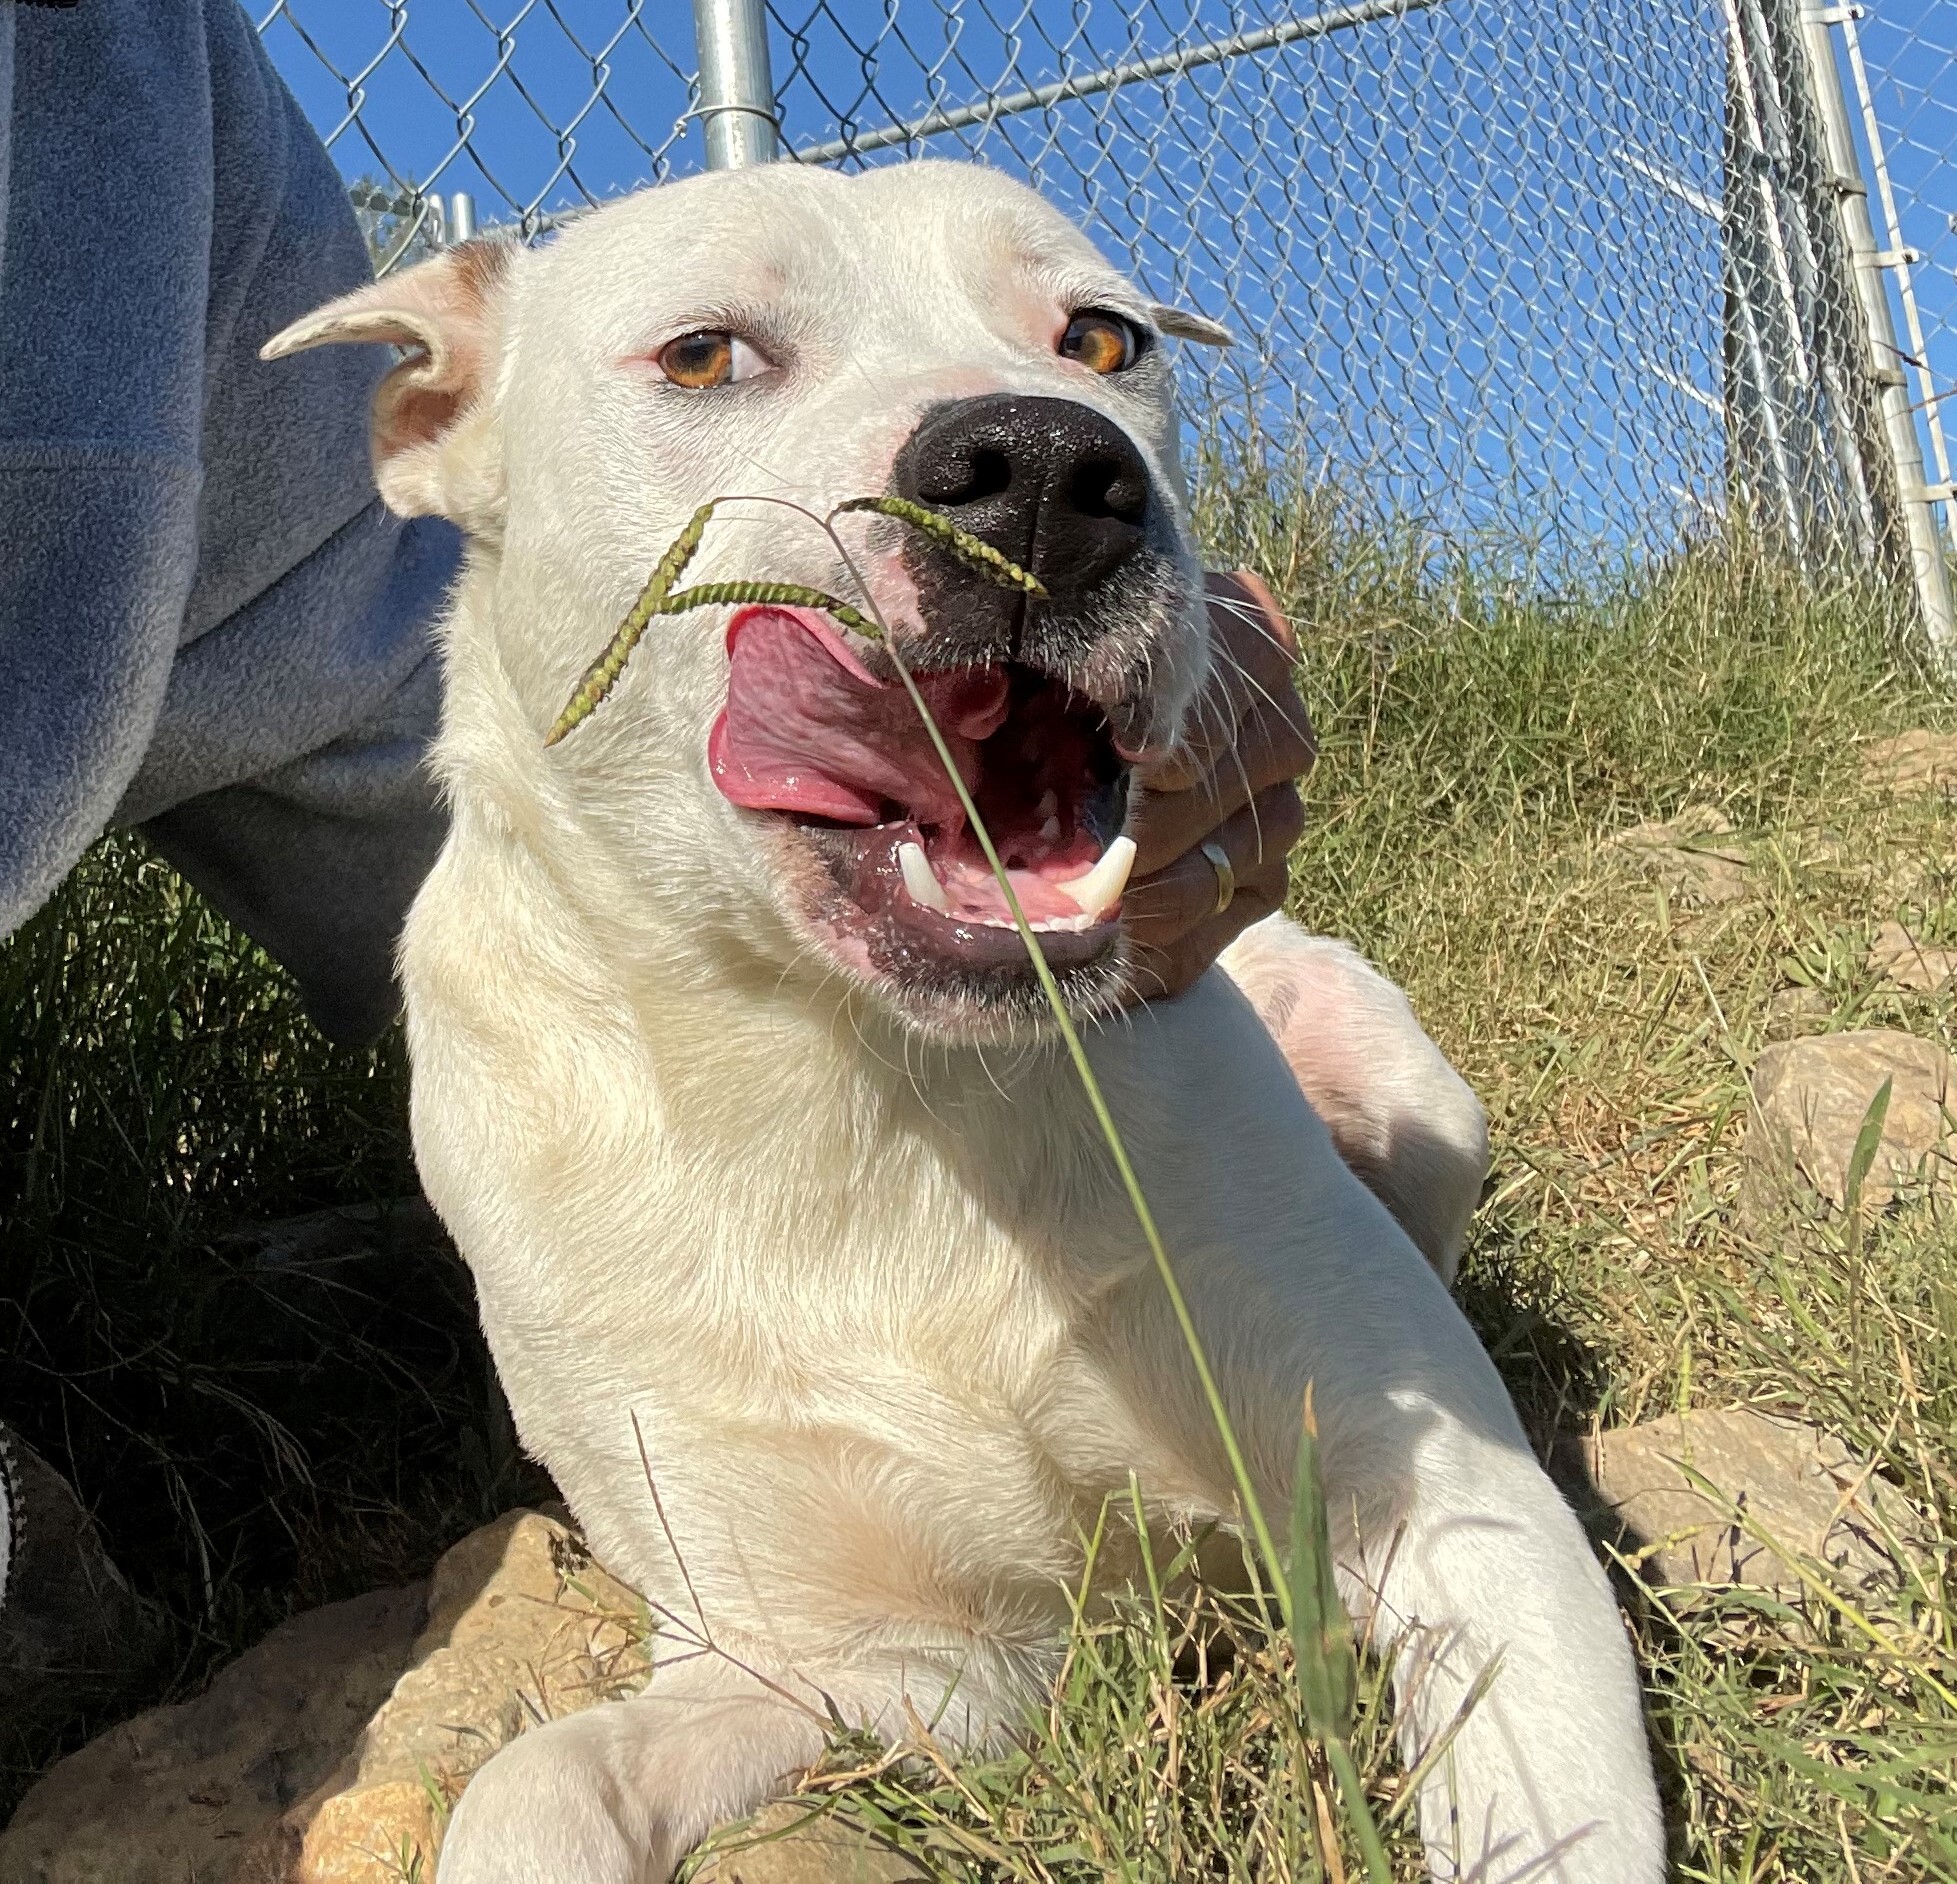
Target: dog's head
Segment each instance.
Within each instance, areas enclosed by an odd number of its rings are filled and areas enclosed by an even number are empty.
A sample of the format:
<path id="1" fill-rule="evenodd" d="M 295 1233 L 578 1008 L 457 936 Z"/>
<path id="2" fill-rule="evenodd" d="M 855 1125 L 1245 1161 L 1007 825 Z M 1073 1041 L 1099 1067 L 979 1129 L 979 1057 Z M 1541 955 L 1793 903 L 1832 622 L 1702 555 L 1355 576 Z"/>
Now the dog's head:
<path id="1" fill-rule="evenodd" d="M 399 512 L 451 516 L 472 538 L 471 570 L 450 630 L 443 764 L 459 797 L 485 794 L 513 832 L 553 851 L 568 887 L 653 957 L 659 932 L 731 944 L 768 975 L 842 971 L 912 1024 L 968 1038 L 1038 1011 L 1033 970 L 955 791 L 883 643 L 809 606 L 718 607 L 654 621 L 609 701 L 568 739 L 546 750 L 544 734 L 696 506 L 726 497 L 681 585 L 748 580 L 822 590 L 880 620 L 914 673 L 1047 955 L 1072 1000 L 1105 1002 L 1130 971 L 1121 923 L 1122 825 L 1130 765 L 1172 744 L 1209 659 L 1200 577 L 1185 525 L 1164 335 L 1221 342 L 1221 329 L 1147 301 L 1041 198 L 993 172 L 930 162 L 846 177 L 787 166 L 695 177 L 582 217 L 543 249 L 477 242 L 322 309 L 269 343 L 268 355 L 335 341 L 388 341 L 409 350 L 377 396 L 374 451 L 383 496 Z M 821 523 L 839 502 L 895 494 L 935 511 L 1038 578 L 1039 598 L 991 580 L 923 530 L 860 511 Z"/>

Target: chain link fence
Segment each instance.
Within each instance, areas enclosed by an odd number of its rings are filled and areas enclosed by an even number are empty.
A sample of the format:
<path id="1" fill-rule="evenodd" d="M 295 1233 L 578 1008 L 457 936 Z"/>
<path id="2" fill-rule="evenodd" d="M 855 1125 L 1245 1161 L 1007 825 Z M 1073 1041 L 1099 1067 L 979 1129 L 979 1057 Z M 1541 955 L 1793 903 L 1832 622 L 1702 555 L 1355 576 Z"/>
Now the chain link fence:
<path id="1" fill-rule="evenodd" d="M 1183 357 L 1191 421 L 1341 494 L 1373 519 L 1547 580 L 1661 556 L 1720 517 L 1738 493 L 1802 556 L 1873 559 L 1916 581 L 1934 630 L 1951 470 L 1939 397 L 1957 368 L 1957 10 L 1946 0 L 1802 9 L 1801 0 L 1686 0 L 1681 6 L 1572 8 L 1563 0 L 1369 0 L 1315 7 L 1274 0 L 769 0 L 762 104 L 727 91 L 726 20 L 760 18 L 759 0 L 703 0 L 706 107 L 691 17 L 647 0 L 279 0 L 260 20 L 266 44 L 340 160 L 385 262 L 421 252 L 475 217 L 542 230 L 556 215 L 637 185 L 772 144 L 767 95 L 786 156 L 852 167 L 927 154 L 971 157 L 1027 176 L 1157 293 L 1229 322 L 1243 339 L 1230 354 Z"/>

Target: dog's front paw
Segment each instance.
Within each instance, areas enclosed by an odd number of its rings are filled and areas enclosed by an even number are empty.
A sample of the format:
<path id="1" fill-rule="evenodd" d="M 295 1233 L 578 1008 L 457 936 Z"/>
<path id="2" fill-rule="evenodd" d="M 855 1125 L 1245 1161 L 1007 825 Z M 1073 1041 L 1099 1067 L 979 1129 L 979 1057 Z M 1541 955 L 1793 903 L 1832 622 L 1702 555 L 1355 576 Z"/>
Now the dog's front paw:
<path id="1" fill-rule="evenodd" d="M 523 1736 L 494 1756 L 471 1780 L 453 1814 L 438 1857 L 441 1884 L 663 1884 L 671 1866 L 653 1869 L 647 1840 L 632 1823 L 630 1804 L 606 1766 L 583 1758 L 575 1737 L 547 1729 Z"/>

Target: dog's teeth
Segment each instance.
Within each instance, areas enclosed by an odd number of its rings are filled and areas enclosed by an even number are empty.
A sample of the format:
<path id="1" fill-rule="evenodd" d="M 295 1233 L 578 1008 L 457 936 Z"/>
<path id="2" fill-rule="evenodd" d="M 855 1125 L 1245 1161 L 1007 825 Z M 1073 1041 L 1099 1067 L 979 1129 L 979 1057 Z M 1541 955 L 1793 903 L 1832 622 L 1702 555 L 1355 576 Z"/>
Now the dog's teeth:
<path id="1" fill-rule="evenodd" d="M 1039 836 L 1046 842 L 1054 842 L 1059 838 L 1061 829 L 1058 819 L 1054 816 L 1049 816 L 1040 828 Z"/>
<path id="2" fill-rule="evenodd" d="M 914 901 L 941 914 L 948 914 L 950 910 L 949 900 L 921 847 L 913 842 L 904 842 L 898 848 L 897 855 L 905 887 Z"/>
<path id="3" fill-rule="evenodd" d="M 1090 920 L 1097 919 L 1120 898 L 1126 885 L 1136 854 L 1135 842 L 1122 835 L 1111 843 L 1094 866 L 1081 876 L 1058 885 Z"/>

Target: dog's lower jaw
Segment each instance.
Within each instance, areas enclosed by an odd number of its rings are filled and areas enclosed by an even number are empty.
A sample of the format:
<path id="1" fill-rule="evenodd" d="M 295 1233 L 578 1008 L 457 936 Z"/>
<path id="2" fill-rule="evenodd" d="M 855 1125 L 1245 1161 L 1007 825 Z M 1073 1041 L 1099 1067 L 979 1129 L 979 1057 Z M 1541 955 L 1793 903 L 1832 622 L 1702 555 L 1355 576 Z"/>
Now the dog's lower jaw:
<path id="1" fill-rule="evenodd" d="M 902 1038 L 892 1044 L 895 1052 L 907 1052 L 905 1041 L 948 1052 L 1057 1046 L 1062 1036 L 1044 987 L 1030 961 L 988 969 L 966 969 L 943 963 L 897 963 L 828 925 L 819 913 L 809 919 L 811 957 L 840 966 L 853 978 L 860 1003 Z M 1062 1002 L 1076 1030 L 1118 1015 L 1135 984 L 1134 950 L 1125 935 L 1115 935 L 1097 957 L 1076 965 L 1048 960 Z"/>
<path id="2" fill-rule="evenodd" d="M 1064 1635 L 1079 1538 L 1134 1471 L 1156 1511 L 1231 1518 L 1236 1498 L 1160 1287 L 1063 1055 L 1027 1055 L 1002 1093 L 976 1053 L 884 1056 L 790 993 L 626 989 L 521 845 L 486 837 L 467 808 L 410 922 L 404 955 L 423 1179 L 476 1274 L 486 1324 L 525 1444 L 555 1472 L 598 1553 L 684 1628 L 704 1625 L 740 1664 L 849 1696 L 850 1715 L 895 1731 L 910 1684 L 960 1680 L 974 1733 L 1015 1720 Z M 1506 1657 L 1495 1689 L 1454 1744 L 1461 1821 L 1509 1852 L 1481 1875 L 1654 1884 L 1661 1857 L 1633 1675 L 1614 1610 L 1578 1527 L 1536 1466 L 1492 1368 L 1425 1265 L 1336 1157 L 1254 1014 L 1219 976 L 1185 999 L 1099 1033 L 1089 1046 L 1204 1331 L 1267 1506 L 1282 1510 L 1304 1385 L 1315 1385 L 1335 1512 L 1361 1512 L 1346 1558 L 1387 1582 L 1380 1641 L 1410 1618 L 1459 1640 L 1418 1683 L 1411 1715 L 1423 1740 L 1443 1731 L 1489 1653 Z M 688 1695 L 662 1674 L 645 1698 L 544 1729 L 483 1769 L 457 1815 L 444 1876 L 470 1884 L 519 1875 L 607 1879 L 630 1852 L 653 1879 L 713 1820 L 750 1809 L 820 1745 L 821 1727 L 770 1687 Z M 515 1870 L 495 1849 L 508 1836 L 551 1855 Z M 1445 1799 L 1427 1814 L 1435 1842 L 1454 1838 Z"/>

